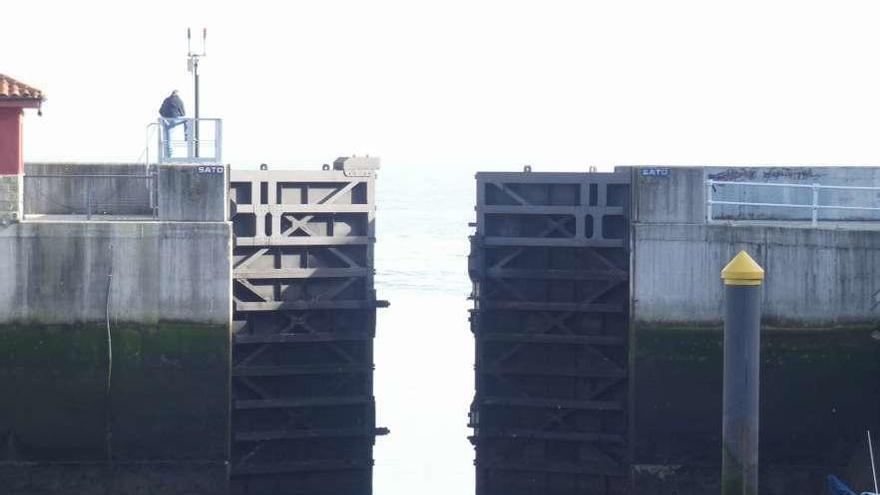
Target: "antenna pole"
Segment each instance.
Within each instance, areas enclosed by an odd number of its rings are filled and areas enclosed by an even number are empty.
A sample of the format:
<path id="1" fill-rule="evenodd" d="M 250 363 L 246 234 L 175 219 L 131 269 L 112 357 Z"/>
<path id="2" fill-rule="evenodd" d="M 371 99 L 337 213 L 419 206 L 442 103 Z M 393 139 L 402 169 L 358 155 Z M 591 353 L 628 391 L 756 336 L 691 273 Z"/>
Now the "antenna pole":
<path id="1" fill-rule="evenodd" d="M 199 104 L 200 100 L 199 93 L 199 77 L 198 66 L 199 60 L 197 55 L 193 60 L 194 93 L 194 114 L 193 131 L 192 129 L 194 144 L 194 155 L 197 159 L 199 156 L 199 128 L 200 108 Z"/>
<path id="2" fill-rule="evenodd" d="M 189 69 L 193 73 L 194 89 L 194 114 L 192 130 L 193 150 L 195 159 L 199 157 L 200 143 L 199 135 L 200 103 L 200 94 L 199 65 L 200 57 L 205 56 L 206 28 L 202 30 L 202 48 L 200 52 L 193 52 L 191 45 L 191 29 L 187 27 L 187 34 Z"/>

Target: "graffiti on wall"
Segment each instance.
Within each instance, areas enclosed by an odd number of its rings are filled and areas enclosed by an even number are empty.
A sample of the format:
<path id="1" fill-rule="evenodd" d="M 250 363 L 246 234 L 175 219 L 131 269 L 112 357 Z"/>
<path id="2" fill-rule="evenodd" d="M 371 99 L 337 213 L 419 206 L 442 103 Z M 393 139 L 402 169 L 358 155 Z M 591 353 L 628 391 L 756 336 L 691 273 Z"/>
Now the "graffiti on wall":
<path id="1" fill-rule="evenodd" d="M 821 178 L 822 174 L 816 173 L 811 167 L 729 167 L 719 172 L 708 173 L 708 179 L 718 181 L 759 181 L 802 182 L 811 181 Z"/>

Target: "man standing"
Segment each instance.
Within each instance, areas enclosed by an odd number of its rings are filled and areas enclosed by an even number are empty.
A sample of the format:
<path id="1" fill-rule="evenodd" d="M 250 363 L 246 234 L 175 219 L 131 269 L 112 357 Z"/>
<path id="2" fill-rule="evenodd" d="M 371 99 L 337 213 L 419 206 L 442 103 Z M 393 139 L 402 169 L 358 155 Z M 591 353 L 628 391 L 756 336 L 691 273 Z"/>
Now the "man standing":
<path id="1" fill-rule="evenodd" d="M 164 137 L 166 157 L 170 158 L 172 153 L 171 140 L 171 130 L 180 124 L 184 124 L 185 141 L 190 141 L 190 127 L 188 121 L 184 118 L 185 112 L 183 101 L 178 95 L 178 91 L 174 90 L 163 102 L 160 108 L 159 113 L 162 118 L 164 130 Z"/>

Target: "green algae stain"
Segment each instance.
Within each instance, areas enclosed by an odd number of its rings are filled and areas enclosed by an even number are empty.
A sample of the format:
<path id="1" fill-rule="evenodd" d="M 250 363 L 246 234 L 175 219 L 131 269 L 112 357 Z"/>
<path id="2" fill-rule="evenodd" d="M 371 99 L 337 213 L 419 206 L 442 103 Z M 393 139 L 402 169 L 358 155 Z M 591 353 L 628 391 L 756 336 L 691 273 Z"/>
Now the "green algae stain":
<path id="1" fill-rule="evenodd" d="M 106 324 L 41 325 L 25 324 L 0 326 L 0 355 L 5 356 L 0 368 L 0 395 L 12 399 L 0 411 L 0 440 L 13 435 L 14 452 L 4 452 L 0 455 L 21 460 L 105 460 L 107 456 L 107 434 L 109 430 L 113 457 L 122 460 L 171 459 L 221 459 L 225 456 L 228 419 L 228 329 L 224 326 L 169 322 L 154 325 L 111 323 L 112 357 L 109 402 L 106 393 L 108 381 L 108 345 Z"/>
<path id="2" fill-rule="evenodd" d="M 761 463 L 816 465 L 845 465 L 854 451 L 862 444 L 865 428 L 880 429 L 880 342 L 872 338 L 870 328 L 842 329 L 768 329 L 762 331 L 761 410 Z M 636 328 L 634 344 L 634 406 L 637 460 L 644 463 L 719 464 L 721 455 L 721 403 L 723 359 L 723 336 L 720 328 L 685 328 L 643 327 Z"/>

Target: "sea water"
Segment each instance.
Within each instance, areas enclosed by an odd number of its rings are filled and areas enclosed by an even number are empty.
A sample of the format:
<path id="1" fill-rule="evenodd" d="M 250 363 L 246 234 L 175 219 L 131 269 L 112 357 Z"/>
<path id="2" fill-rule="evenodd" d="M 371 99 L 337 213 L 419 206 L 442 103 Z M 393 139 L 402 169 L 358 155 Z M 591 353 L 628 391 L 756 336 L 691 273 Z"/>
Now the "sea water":
<path id="1" fill-rule="evenodd" d="M 467 223 L 474 221 L 475 189 L 474 170 L 463 168 L 387 167 L 378 171 L 375 266 L 377 298 L 390 301 L 390 308 L 379 309 L 375 346 L 375 389 L 378 425 L 390 428 L 391 435 L 377 438 L 375 451 L 374 492 L 378 495 L 433 495 L 466 494 L 474 492 L 474 451 L 468 440 L 468 411 L 474 390 L 474 344 L 468 321 L 470 283 L 467 273 L 468 236 L 474 231 Z"/>

